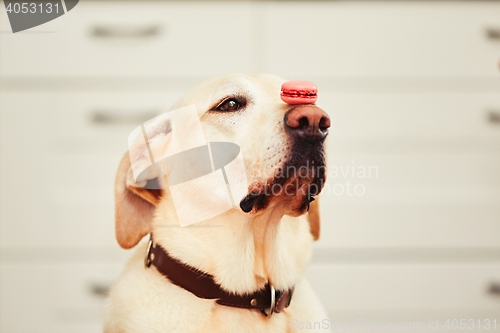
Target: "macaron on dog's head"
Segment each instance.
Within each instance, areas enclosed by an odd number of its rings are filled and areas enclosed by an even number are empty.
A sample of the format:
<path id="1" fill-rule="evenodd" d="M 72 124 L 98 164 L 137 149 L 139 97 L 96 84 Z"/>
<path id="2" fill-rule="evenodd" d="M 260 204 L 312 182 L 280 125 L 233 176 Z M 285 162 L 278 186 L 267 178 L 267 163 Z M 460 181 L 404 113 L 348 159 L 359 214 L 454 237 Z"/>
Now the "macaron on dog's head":
<path id="1" fill-rule="evenodd" d="M 330 120 L 326 112 L 315 105 L 316 93 L 309 83 L 294 81 L 289 82 L 277 76 L 265 74 L 252 75 L 236 74 L 227 74 L 204 82 L 186 94 L 172 109 L 195 104 L 200 115 L 201 123 L 206 140 L 210 142 L 219 141 L 231 142 L 239 145 L 244 159 L 247 179 L 249 185 L 247 197 L 241 198 L 240 206 L 243 211 L 252 214 L 258 213 L 269 207 L 283 208 L 285 214 L 296 216 L 305 213 L 313 196 L 321 192 L 325 179 L 325 157 L 323 144 L 328 133 Z M 293 88 L 300 88 L 301 93 L 293 92 Z M 282 95 L 288 92 L 292 92 L 283 99 Z"/>
<path id="2" fill-rule="evenodd" d="M 317 99 L 317 88 L 315 84 L 311 82 L 305 81 L 286 81 L 281 87 L 281 98 L 285 103 L 293 105 L 308 104 L 314 104 Z"/>

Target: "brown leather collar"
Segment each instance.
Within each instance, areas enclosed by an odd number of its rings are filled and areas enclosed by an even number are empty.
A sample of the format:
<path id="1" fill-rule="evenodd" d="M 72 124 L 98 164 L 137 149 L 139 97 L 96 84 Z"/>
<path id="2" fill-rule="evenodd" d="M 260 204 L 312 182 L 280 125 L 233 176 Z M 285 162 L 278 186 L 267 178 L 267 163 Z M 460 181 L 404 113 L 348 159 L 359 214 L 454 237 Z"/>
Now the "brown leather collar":
<path id="1" fill-rule="evenodd" d="M 220 285 L 215 282 L 212 276 L 185 264 L 173 258 L 159 245 L 154 242 L 151 237 L 148 246 L 145 261 L 146 267 L 154 266 L 157 270 L 174 284 L 190 292 L 200 298 L 207 299 L 217 299 L 216 303 L 227 306 L 250 309 L 258 309 L 265 315 L 269 317 L 275 312 L 279 313 L 290 304 L 293 292 L 293 288 L 285 291 L 277 291 L 271 284 L 267 284 L 263 289 L 251 294 L 241 295 L 232 294 L 222 289 Z"/>

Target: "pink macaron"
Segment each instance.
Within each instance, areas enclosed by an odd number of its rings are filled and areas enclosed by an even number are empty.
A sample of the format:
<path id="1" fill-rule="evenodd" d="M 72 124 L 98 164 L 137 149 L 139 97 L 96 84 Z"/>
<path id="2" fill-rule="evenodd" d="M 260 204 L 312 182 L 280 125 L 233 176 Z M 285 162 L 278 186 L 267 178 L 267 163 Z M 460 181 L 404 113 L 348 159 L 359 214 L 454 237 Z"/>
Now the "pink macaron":
<path id="1" fill-rule="evenodd" d="M 315 84 L 311 82 L 305 81 L 288 81 L 283 84 L 281 88 L 281 98 L 285 103 L 294 105 L 299 104 L 314 104 L 317 99 L 317 88 Z"/>

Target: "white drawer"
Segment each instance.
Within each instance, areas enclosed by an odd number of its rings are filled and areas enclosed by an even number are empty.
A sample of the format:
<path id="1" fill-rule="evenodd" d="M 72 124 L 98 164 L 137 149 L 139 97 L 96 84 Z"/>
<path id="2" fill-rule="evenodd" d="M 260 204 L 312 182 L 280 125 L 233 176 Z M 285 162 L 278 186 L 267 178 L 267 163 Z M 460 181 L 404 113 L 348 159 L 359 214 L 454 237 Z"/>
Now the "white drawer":
<path id="1" fill-rule="evenodd" d="M 265 18 L 266 22 L 265 47 L 266 71 L 292 78 L 303 78 L 333 76 L 413 76 L 417 77 L 456 76 L 498 76 L 499 70 L 500 39 L 498 35 L 500 28 L 500 2 L 459 1 L 445 2 L 414 1 L 398 2 L 387 1 L 367 2 L 327 2 L 266 2 Z M 496 38 L 488 37 L 487 29 L 492 29 Z"/>
<path id="2" fill-rule="evenodd" d="M 491 114 L 500 104 L 500 96 L 495 94 L 444 95 L 434 94 L 403 95 L 335 94 L 323 93 L 318 104 L 330 113 L 332 121 L 328 143 L 328 174 L 327 185 L 323 191 L 321 205 L 323 226 L 320 246 L 352 247 L 498 247 L 500 230 L 500 129 L 499 122 L 490 121 Z"/>
<path id="3" fill-rule="evenodd" d="M 0 264 L 0 305 L 2 312 L 0 323 L 0 331 L 5 332 L 29 333 L 36 332 L 44 333 L 69 332 L 102 332 L 102 310 L 104 295 L 98 295 L 118 277 L 123 268 L 124 264 L 57 264 L 45 263 L 24 265 L 12 263 L 12 264 Z"/>
<path id="4" fill-rule="evenodd" d="M 128 135 L 137 126 L 157 112 L 165 111 L 179 94 L 175 93 L 167 94 L 128 93 L 86 94 L 7 93 L 0 95 L 2 102 L 0 113 L 0 221 L 1 225 L 0 244 L 5 247 L 40 246 L 116 246 L 114 231 L 114 180 L 119 162 L 127 149 Z"/>
<path id="5" fill-rule="evenodd" d="M 225 2 L 197 2 L 167 1 L 163 2 L 151 1 L 105 1 L 82 1 L 68 13 L 57 19 L 23 33 L 9 34 L 0 34 L 0 49 L 1 76 L 173 76 L 194 76 L 201 77 L 236 71 L 251 72 L 252 53 L 251 42 L 250 2 L 229 3 Z M 0 14 L 1 30 L 6 31 L 10 30 L 6 12 L 2 10 Z"/>
<path id="6" fill-rule="evenodd" d="M 385 137 L 391 139 L 409 137 L 420 138 L 424 137 L 436 139 L 443 138 L 455 138 L 462 137 L 470 139 L 477 138 L 500 138 L 500 94 L 337 94 L 325 91 L 319 97 L 318 104 L 328 112 L 332 120 L 332 125 L 330 129 L 330 141 L 335 140 L 336 135 L 351 137 Z"/>
<path id="7" fill-rule="evenodd" d="M 473 154 L 446 152 L 440 154 L 426 153 L 358 154 L 336 154 L 330 149 L 328 158 L 327 173 L 327 181 L 332 188 L 336 184 L 343 184 L 348 181 L 365 185 L 366 191 L 362 198 L 354 199 L 354 202 L 373 203 L 381 203 L 386 202 L 399 203 L 407 200 L 416 203 L 452 203 L 459 204 L 464 202 L 457 201 L 460 196 L 449 196 L 447 190 L 455 191 L 461 188 L 469 194 L 462 197 L 467 198 L 472 202 L 489 202 L 493 203 L 500 198 L 500 153 L 480 154 Z M 385 191 L 398 189 L 394 196 L 381 197 Z M 487 191 L 496 189 L 499 195 L 487 198 Z M 434 189 L 429 193 L 415 193 L 415 189 Z M 485 193 L 481 195 L 472 192 L 474 188 L 483 189 Z M 349 195 L 339 195 L 339 199 Z M 335 192 L 340 194 L 340 190 Z"/>
<path id="8" fill-rule="evenodd" d="M 374 309 L 395 310 L 419 310 L 426 309 L 441 310 L 450 309 L 461 310 L 496 309 L 500 313 L 500 300 L 488 291 L 492 283 L 498 284 L 500 280 L 500 264 L 496 263 L 486 264 L 465 263 L 461 264 L 340 264 L 336 263 L 328 264 L 312 264 L 306 271 L 306 276 L 324 305 L 328 311 Z"/>
<path id="9" fill-rule="evenodd" d="M 350 247 L 355 248 L 384 247 L 499 247 L 500 222 L 500 153 L 477 154 L 452 152 L 428 153 L 395 152 L 390 154 L 336 154 L 330 149 L 327 182 L 321 196 L 322 228 L 320 246 Z"/>
<path id="10" fill-rule="evenodd" d="M 401 203 L 351 204 L 332 198 L 327 199 L 323 194 L 321 204 L 322 219 L 321 224 L 321 237 L 316 246 L 324 248 L 331 247 L 340 248 L 383 249 L 418 248 L 500 248 L 498 237 L 500 233 L 500 208 L 498 202 L 490 203 L 415 203 L 410 200 Z"/>
<path id="11" fill-rule="evenodd" d="M 306 276 L 329 313 L 342 315 L 329 318 L 333 321 L 362 318 L 368 320 L 373 313 L 391 315 L 377 320 L 390 320 L 399 316 L 413 321 L 426 320 L 442 316 L 444 312 L 451 318 L 455 316 L 486 316 L 498 314 L 500 305 L 495 297 L 486 293 L 490 284 L 500 280 L 500 267 L 496 264 L 424 265 L 342 265 L 314 264 L 307 269 Z M 0 265 L 0 304 L 2 311 L 1 330 L 7 332 L 100 332 L 102 328 L 102 312 L 103 298 L 94 292 L 111 284 L 123 268 L 123 264 L 33 264 L 25 265 L 10 263 Z M 359 317 L 368 312 L 368 317 Z"/>

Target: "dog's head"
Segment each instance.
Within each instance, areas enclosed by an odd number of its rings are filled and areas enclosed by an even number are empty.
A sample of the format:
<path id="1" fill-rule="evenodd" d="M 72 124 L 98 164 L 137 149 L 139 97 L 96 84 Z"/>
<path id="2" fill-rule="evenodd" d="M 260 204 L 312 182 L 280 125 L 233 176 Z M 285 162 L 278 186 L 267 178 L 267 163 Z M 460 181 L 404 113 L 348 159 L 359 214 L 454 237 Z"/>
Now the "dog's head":
<path id="1" fill-rule="evenodd" d="M 315 105 L 290 105 L 283 102 L 280 97 L 280 89 L 285 80 L 271 75 L 253 75 L 231 74 L 206 81 L 189 92 L 171 108 L 176 109 L 195 104 L 205 139 L 210 142 L 230 142 L 239 145 L 244 161 L 248 189 L 240 199 L 237 208 L 241 214 L 261 214 L 270 208 L 287 215 L 298 216 L 308 211 L 312 234 L 316 240 L 319 236 L 319 219 L 317 202 L 311 203 L 322 188 L 325 180 L 325 157 L 323 145 L 330 122 L 327 114 Z M 128 248 L 133 246 L 145 235 L 151 231 L 150 221 L 157 205 L 164 199 L 168 181 L 162 174 L 161 168 L 142 179 L 142 186 L 133 179 L 129 154 L 125 154 L 117 175 L 115 194 L 116 198 L 116 224 L 117 238 L 121 246 Z M 171 124 L 166 120 L 157 127 L 156 135 L 166 137 L 170 134 Z M 153 181 L 164 185 L 158 189 L 144 188 L 144 183 Z M 139 156 L 146 156 L 148 151 L 139 147 Z M 150 137 L 150 141 L 156 138 Z"/>

